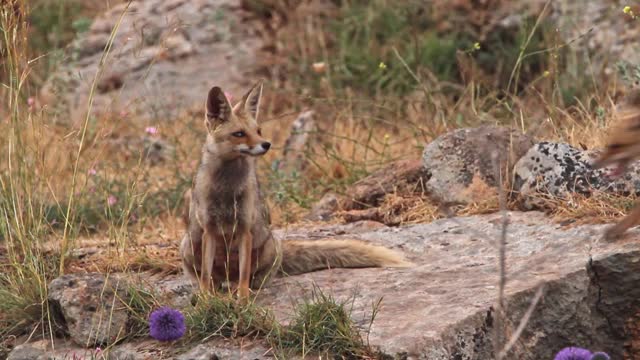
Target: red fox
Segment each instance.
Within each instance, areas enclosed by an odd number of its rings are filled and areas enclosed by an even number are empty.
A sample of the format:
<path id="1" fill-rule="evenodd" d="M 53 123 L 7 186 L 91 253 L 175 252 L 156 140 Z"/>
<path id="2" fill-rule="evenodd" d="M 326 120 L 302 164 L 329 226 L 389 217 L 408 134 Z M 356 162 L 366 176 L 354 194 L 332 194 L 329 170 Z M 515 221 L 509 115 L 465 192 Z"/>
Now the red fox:
<path id="1" fill-rule="evenodd" d="M 616 111 L 617 122 L 612 128 L 605 150 L 593 164 L 593 168 L 600 168 L 608 166 L 615 166 L 610 176 L 614 177 L 622 175 L 626 170 L 630 163 L 640 158 L 640 89 L 634 88 L 627 95 Z M 636 225 L 640 222 L 640 199 L 629 214 L 617 224 L 606 230 L 605 237 L 608 240 L 613 240 L 619 237 L 629 228 Z"/>
<path id="2" fill-rule="evenodd" d="M 247 298 L 251 288 L 263 287 L 274 273 L 297 274 L 335 267 L 349 268 L 368 267 L 407 267 L 412 265 L 402 255 L 384 247 L 371 245 L 361 241 L 332 239 L 311 241 L 295 240 L 279 241 L 273 237 L 270 228 L 270 213 L 264 201 L 256 172 L 256 158 L 266 153 L 272 145 L 262 135 L 258 121 L 262 87 L 262 83 L 256 83 L 235 106 L 231 106 L 223 91 L 218 87 L 211 88 L 207 96 L 205 121 L 207 136 L 202 151 L 202 160 L 195 177 L 191 193 L 184 196 L 190 201 L 187 222 L 187 231 L 182 240 L 180 250 L 184 273 L 204 291 L 214 290 L 225 281 L 237 283 L 238 297 Z"/>

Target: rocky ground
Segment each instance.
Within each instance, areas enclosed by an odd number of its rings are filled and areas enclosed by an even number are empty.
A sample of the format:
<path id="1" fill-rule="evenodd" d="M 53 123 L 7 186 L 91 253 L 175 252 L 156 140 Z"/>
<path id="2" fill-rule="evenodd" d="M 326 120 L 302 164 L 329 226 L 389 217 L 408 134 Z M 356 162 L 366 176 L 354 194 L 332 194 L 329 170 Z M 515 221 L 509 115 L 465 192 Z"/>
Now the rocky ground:
<path id="1" fill-rule="evenodd" d="M 370 222 L 294 229 L 276 234 L 284 238 L 358 238 L 402 251 L 416 266 L 406 269 L 337 269 L 278 279 L 259 294 L 258 302 L 274 310 L 279 319 L 286 322 L 292 311 L 292 302 L 308 295 L 313 283 L 341 300 L 353 299 L 353 319 L 364 323 L 371 312 L 371 304 L 382 298 L 382 305 L 369 334 L 370 344 L 394 358 L 417 359 L 489 359 L 493 350 L 494 311 L 498 289 L 498 242 L 502 228 L 502 214 L 492 214 L 439 220 L 431 223 L 396 228 Z M 586 345 L 609 352 L 614 358 L 622 358 L 623 353 L 634 354 L 639 350 L 632 340 L 638 333 L 632 321 L 640 305 L 638 287 L 640 246 L 636 240 L 640 235 L 635 230 L 625 239 L 613 244 L 600 241 L 603 226 L 586 225 L 570 227 L 552 223 L 540 212 L 508 212 L 507 259 L 505 301 L 508 316 L 506 333 L 513 333 L 538 290 L 543 294 L 511 355 L 519 359 L 550 359 L 558 349 L 570 343 Z M 117 311 L 108 321 L 104 318 L 115 295 L 102 291 L 105 280 L 103 274 L 92 273 L 84 275 L 68 275 L 50 284 L 50 300 L 59 305 L 69 327 L 70 340 L 60 340 L 55 351 L 59 359 L 64 354 L 88 352 L 74 344 L 85 342 L 91 332 L 97 337 L 120 333 L 125 327 L 127 319 L 124 311 Z M 269 349 L 260 341 L 244 344 L 214 340 L 179 355 L 181 359 L 209 359 L 214 354 L 221 359 L 269 359 Z M 112 359 L 132 359 L 169 358 L 170 348 L 151 340 L 115 346 Z M 149 277 L 146 282 L 173 299 L 174 307 L 187 306 L 193 289 L 179 276 Z M 16 347 L 8 359 L 51 359 L 49 339 Z M 103 327 L 96 329 L 99 317 L 103 316 Z M 119 275 L 113 273 L 108 281 L 115 282 Z"/>
<path id="2" fill-rule="evenodd" d="M 244 23 L 240 2 L 236 0 L 199 0 L 195 1 L 179 0 L 150 0 L 119 4 L 95 19 L 89 30 L 72 44 L 73 60 L 61 67 L 48 81 L 41 91 L 40 102 L 60 111 L 59 121 L 70 121 L 76 123 L 84 119 L 96 72 L 101 69 L 100 77 L 95 83 L 92 111 L 96 113 L 110 112 L 116 114 L 126 112 L 142 119 L 171 120 L 184 110 L 201 103 L 202 94 L 208 91 L 212 83 L 221 84 L 229 93 L 238 94 L 245 90 L 255 78 L 255 52 L 262 47 L 261 40 L 253 34 L 252 27 Z M 110 42 L 113 29 L 117 29 L 107 58 L 103 58 L 103 51 Z"/>

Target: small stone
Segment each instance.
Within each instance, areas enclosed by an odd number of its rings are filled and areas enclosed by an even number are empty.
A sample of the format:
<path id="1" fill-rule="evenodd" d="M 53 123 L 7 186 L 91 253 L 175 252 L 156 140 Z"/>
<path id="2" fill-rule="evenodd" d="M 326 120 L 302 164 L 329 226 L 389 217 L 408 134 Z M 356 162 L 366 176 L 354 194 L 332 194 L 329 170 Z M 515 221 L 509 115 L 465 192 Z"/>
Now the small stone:
<path id="1" fill-rule="evenodd" d="M 339 196 L 334 193 L 327 193 L 317 202 L 313 205 L 309 213 L 305 218 L 305 219 L 313 221 L 327 221 L 332 218 L 334 213 L 338 210 L 339 206 Z"/>
<path id="2" fill-rule="evenodd" d="M 8 355 L 7 360 L 35 360 L 39 359 L 45 355 L 45 350 L 41 348 L 36 347 L 30 344 L 22 344 L 24 345 L 19 345 L 14 348 Z"/>

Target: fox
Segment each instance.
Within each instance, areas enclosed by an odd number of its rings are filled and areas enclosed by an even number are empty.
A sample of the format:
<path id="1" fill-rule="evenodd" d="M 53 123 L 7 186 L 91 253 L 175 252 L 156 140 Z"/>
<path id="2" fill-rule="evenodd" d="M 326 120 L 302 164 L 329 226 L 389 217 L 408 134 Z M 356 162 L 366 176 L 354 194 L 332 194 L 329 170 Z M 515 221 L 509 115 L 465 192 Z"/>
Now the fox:
<path id="1" fill-rule="evenodd" d="M 296 240 L 279 240 L 272 235 L 270 212 L 261 189 L 256 168 L 256 160 L 270 151 L 271 143 L 263 137 L 259 120 L 259 109 L 264 85 L 259 81 L 251 87 L 233 107 L 221 87 L 215 86 L 208 91 L 205 107 L 205 118 L 206 138 L 202 148 L 201 160 L 191 188 L 183 196 L 189 210 L 183 219 L 187 227 L 179 249 L 184 274 L 203 292 L 215 292 L 223 283 L 236 285 L 231 289 L 241 298 L 247 298 L 252 290 L 265 285 L 276 275 L 292 275 L 333 268 L 396 267 L 409 267 L 413 265 L 400 253 L 387 248 L 352 239 Z"/>
<path id="2" fill-rule="evenodd" d="M 615 116 L 616 122 L 611 128 L 604 151 L 591 166 L 596 169 L 612 166 L 612 171 L 608 174 L 612 178 L 616 178 L 624 174 L 631 163 L 640 158 L 640 89 L 636 86 L 629 91 L 620 104 L 616 107 Z M 633 208 L 629 214 L 616 224 L 605 230 L 604 239 L 611 241 L 619 238 L 630 228 L 640 223 L 640 200 L 637 200 Z"/>

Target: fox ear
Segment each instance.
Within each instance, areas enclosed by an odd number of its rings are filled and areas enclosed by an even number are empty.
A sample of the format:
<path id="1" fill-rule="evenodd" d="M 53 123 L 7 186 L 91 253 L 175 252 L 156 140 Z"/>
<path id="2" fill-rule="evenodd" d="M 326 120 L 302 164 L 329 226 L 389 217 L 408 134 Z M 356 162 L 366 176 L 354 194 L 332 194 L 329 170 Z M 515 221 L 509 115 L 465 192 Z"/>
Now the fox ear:
<path id="1" fill-rule="evenodd" d="M 220 87 L 215 86 L 209 90 L 206 105 L 206 117 L 205 121 L 208 126 L 223 123 L 229 120 L 231 115 L 231 106 L 223 91 L 222 91 Z"/>
<path id="2" fill-rule="evenodd" d="M 258 119 L 260 102 L 262 94 L 263 85 L 262 82 L 258 82 L 252 87 L 244 97 L 244 111 L 249 114 L 257 121 Z"/>

